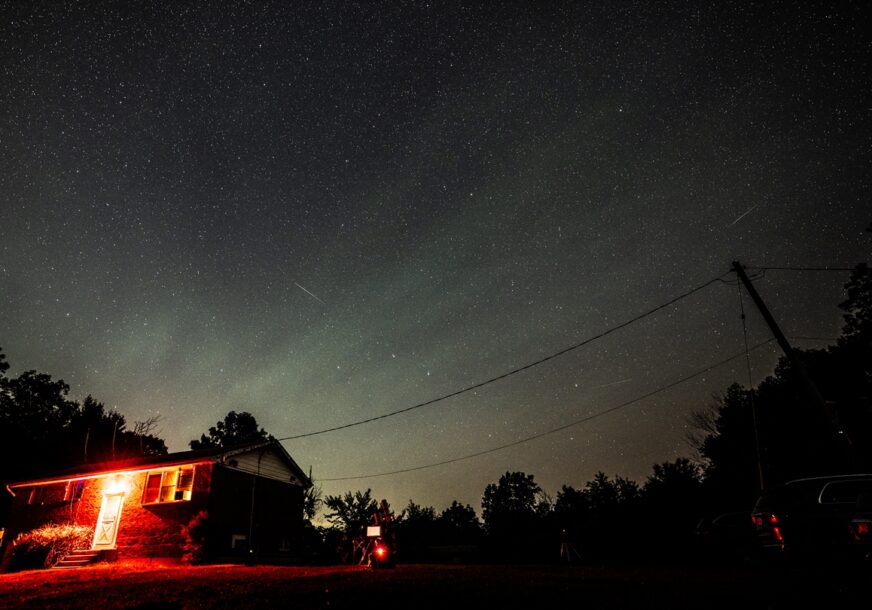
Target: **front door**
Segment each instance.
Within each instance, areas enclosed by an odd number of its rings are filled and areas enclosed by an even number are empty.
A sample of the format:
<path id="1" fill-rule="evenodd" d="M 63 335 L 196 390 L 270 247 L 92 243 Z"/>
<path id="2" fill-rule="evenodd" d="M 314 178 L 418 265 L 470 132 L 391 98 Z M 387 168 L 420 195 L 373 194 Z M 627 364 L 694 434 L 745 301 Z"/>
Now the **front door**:
<path id="1" fill-rule="evenodd" d="M 92 549 L 97 550 L 114 549 L 123 503 L 124 493 L 104 494 L 98 519 L 96 525 Z"/>

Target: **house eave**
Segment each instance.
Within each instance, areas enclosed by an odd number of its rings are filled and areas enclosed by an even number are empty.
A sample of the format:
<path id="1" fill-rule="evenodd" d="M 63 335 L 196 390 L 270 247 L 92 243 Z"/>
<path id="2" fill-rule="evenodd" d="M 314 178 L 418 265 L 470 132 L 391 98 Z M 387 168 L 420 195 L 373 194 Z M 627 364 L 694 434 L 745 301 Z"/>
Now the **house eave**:
<path id="1" fill-rule="evenodd" d="M 268 440 L 257 444 L 235 447 L 230 449 L 216 457 L 216 462 L 221 464 L 226 467 L 233 468 L 228 465 L 228 458 L 251 451 L 274 449 L 281 458 L 287 463 L 297 480 L 301 483 L 303 488 L 307 489 L 313 485 L 312 481 L 308 476 L 290 455 L 281 442 L 274 440 Z"/>
<path id="2" fill-rule="evenodd" d="M 228 458 L 250 451 L 275 451 L 288 466 L 296 478 L 302 485 L 304 489 L 312 486 L 311 480 L 293 459 L 279 441 L 271 440 L 254 443 L 244 444 L 228 448 L 214 448 L 147 458 L 100 464 L 82 465 L 70 470 L 53 473 L 48 476 L 8 483 L 5 488 L 14 496 L 14 489 L 18 488 L 67 482 L 73 480 L 89 480 L 120 473 L 138 473 L 162 469 L 185 464 L 220 464 L 227 467 Z"/>
<path id="3" fill-rule="evenodd" d="M 188 460 L 173 460 L 131 468 L 114 468 L 98 471 L 90 471 L 65 475 L 61 477 L 52 477 L 22 481 L 5 485 L 8 490 L 15 496 L 14 488 L 30 487 L 63 483 L 73 481 L 98 479 L 115 474 L 137 474 L 182 465 L 192 465 L 211 464 L 215 460 L 207 459 L 194 461 Z"/>

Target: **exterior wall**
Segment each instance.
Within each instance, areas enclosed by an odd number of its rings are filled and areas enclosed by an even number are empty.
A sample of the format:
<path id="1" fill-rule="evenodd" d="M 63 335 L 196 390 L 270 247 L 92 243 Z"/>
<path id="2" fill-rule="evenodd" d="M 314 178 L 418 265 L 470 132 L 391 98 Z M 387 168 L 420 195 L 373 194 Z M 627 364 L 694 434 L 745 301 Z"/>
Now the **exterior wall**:
<path id="1" fill-rule="evenodd" d="M 184 539 L 183 529 L 199 511 L 205 510 L 208 503 L 212 464 L 196 464 L 191 501 L 185 501 L 143 505 L 141 501 L 147 473 L 137 474 L 126 497 L 122 511 L 116 544 L 120 557 L 153 557 L 157 556 L 178 557 L 182 555 Z"/>
<path id="2" fill-rule="evenodd" d="M 213 537 L 210 541 L 211 553 L 217 557 L 225 557 L 294 555 L 302 532 L 303 520 L 303 489 L 299 486 L 253 475 L 235 469 L 215 465 L 213 469 L 213 489 L 209 504 L 210 521 L 213 527 Z M 239 539 L 237 548 L 231 548 L 234 535 Z M 250 539 L 254 553 L 247 553 Z"/>

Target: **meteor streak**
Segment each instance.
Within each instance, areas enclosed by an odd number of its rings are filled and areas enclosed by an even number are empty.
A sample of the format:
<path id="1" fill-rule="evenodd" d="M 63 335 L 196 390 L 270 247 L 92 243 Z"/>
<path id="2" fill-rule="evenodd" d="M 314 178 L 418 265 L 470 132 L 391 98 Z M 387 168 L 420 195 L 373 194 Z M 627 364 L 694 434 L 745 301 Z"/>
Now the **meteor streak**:
<path id="1" fill-rule="evenodd" d="M 733 226 L 735 225 L 743 218 L 755 209 L 756 209 L 757 206 L 755 205 L 739 216 L 728 226 Z"/>
<path id="2" fill-rule="evenodd" d="M 324 301 L 316 295 L 299 284 L 295 282 L 294 283 L 295 285 L 309 295 L 321 303 L 325 305 L 326 305 L 326 302 Z"/>

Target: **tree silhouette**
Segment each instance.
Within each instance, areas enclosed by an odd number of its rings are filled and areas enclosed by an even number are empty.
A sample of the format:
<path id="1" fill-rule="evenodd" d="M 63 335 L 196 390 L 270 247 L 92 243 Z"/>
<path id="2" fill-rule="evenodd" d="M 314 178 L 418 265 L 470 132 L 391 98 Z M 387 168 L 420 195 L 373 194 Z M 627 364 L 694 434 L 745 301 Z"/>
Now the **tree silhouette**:
<path id="1" fill-rule="evenodd" d="M 436 514 L 435 509 L 431 506 L 420 506 L 410 499 L 407 506 L 402 511 L 398 521 L 404 523 L 435 523 L 436 519 Z"/>
<path id="2" fill-rule="evenodd" d="M 583 491 L 564 484 L 557 494 L 554 507 L 555 525 L 560 531 L 562 541 L 573 544 L 577 550 L 580 540 L 584 537 L 585 529 L 591 518 L 591 506 L 589 495 Z"/>
<path id="3" fill-rule="evenodd" d="M 10 366 L 0 348 L 0 485 L 50 473 L 84 464 L 144 455 L 164 454 L 168 451 L 163 440 L 152 434 L 153 425 L 147 430 L 127 430 L 124 417 L 116 411 L 107 411 L 102 403 L 88 395 L 81 403 L 68 398 L 70 387 L 61 380 L 53 380 L 50 375 L 31 370 L 23 372 L 16 377 L 6 376 Z M 0 519 L 8 504 L 8 498 L 0 502 Z"/>
<path id="4" fill-rule="evenodd" d="M 653 554 L 661 558 L 665 556 L 685 556 L 694 544 L 694 531 L 700 517 L 705 511 L 705 500 L 703 489 L 701 468 L 686 458 L 679 458 L 674 461 L 654 465 L 652 474 L 648 478 L 641 489 L 639 496 L 638 508 L 639 516 L 633 521 L 643 524 L 639 536 L 647 555 Z"/>
<path id="5" fill-rule="evenodd" d="M 491 534 L 501 534 L 506 533 L 510 530 L 531 525 L 541 513 L 544 499 L 542 489 L 535 483 L 533 475 L 528 475 L 522 472 L 506 472 L 499 480 L 497 484 L 489 484 L 485 489 L 482 502 L 482 514 L 485 530 Z"/>
<path id="6" fill-rule="evenodd" d="M 548 545 L 547 522 L 550 512 L 550 501 L 531 475 L 520 472 L 506 472 L 496 484 L 489 484 L 484 491 L 482 502 L 482 518 L 486 536 L 487 552 L 491 554 L 494 560 L 504 561 L 541 556 Z"/>
<path id="7" fill-rule="evenodd" d="M 621 477 L 609 478 L 604 472 L 599 472 L 580 491 L 565 485 L 558 494 L 554 507 L 555 527 L 560 529 L 565 540 L 573 544 L 575 550 L 584 556 L 611 560 L 634 551 L 639 547 L 639 530 L 630 526 L 639 524 L 640 489 L 635 482 Z"/>
<path id="8" fill-rule="evenodd" d="M 313 484 L 303 491 L 303 512 L 305 519 L 311 521 L 316 515 L 319 508 L 323 502 L 321 486 L 316 483 L 313 477 L 311 466 L 309 472 L 309 479 Z"/>
<path id="9" fill-rule="evenodd" d="M 324 500 L 324 505 L 332 511 L 324 516 L 334 527 L 338 527 L 345 531 L 349 536 L 356 536 L 361 534 L 372 519 L 377 509 L 377 503 L 372 497 L 371 488 L 365 491 L 347 492 L 343 495 L 327 495 Z"/>
<path id="10" fill-rule="evenodd" d="M 872 271 L 866 263 L 861 263 L 855 268 L 849 281 L 846 285 L 847 299 L 839 305 L 846 312 L 843 316 L 845 323 L 840 343 L 861 342 L 868 348 L 872 334 Z"/>
<path id="11" fill-rule="evenodd" d="M 634 481 L 617 476 L 612 480 L 604 473 L 600 471 L 595 474 L 594 479 L 589 482 L 584 491 L 593 512 L 612 513 L 622 505 L 627 505 L 637 500 L 639 496 L 639 487 Z"/>
<path id="12" fill-rule="evenodd" d="M 395 525 L 397 545 L 402 550 L 404 561 L 419 561 L 426 558 L 426 548 L 438 543 L 437 517 L 435 509 L 430 506 L 420 506 L 410 499 L 408 504 L 397 519 Z"/>
<path id="13" fill-rule="evenodd" d="M 50 375 L 31 370 L 14 377 L 6 376 L 9 366 L 0 350 L 0 482 L 8 482 L 77 465 L 142 455 L 165 454 L 167 450 L 163 440 L 152 434 L 127 430 L 125 418 L 116 411 L 107 411 L 104 405 L 89 395 L 81 403 L 68 399 L 69 386 L 61 380 L 53 380 Z"/>
<path id="14" fill-rule="evenodd" d="M 700 468 L 688 459 L 681 457 L 672 462 L 666 462 L 654 465 L 652 474 L 648 478 L 643 487 L 641 493 L 648 502 L 665 503 L 682 499 L 697 498 L 699 493 L 701 484 L 701 475 Z"/>
<path id="15" fill-rule="evenodd" d="M 208 437 L 205 433 L 197 440 L 191 440 L 189 444 L 192 450 L 221 447 L 227 447 L 239 444 L 270 440 L 274 438 L 263 429 L 259 427 L 255 417 L 249 412 L 244 412 L 229 411 L 225 418 L 208 429 Z"/>
<path id="16" fill-rule="evenodd" d="M 739 384 L 733 384 L 706 409 L 694 413 L 691 423 L 704 432 L 695 445 L 705 462 L 705 483 L 717 500 L 726 508 L 737 509 L 751 506 L 760 492 L 754 424 L 749 392 Z M 757 402 L 757 409 L 762 410 L 765 406 Z"/>
<path id="17" fill-rule="evenodd" d="M 482 526 L 472 506 L 454 500 L 449 507 L 442 511 L 438 519 L 438 526 L 441 539 L 450 544 L 477 544 L 481 535 Z"/>
<path id="18" fill-rule="evenodd" d="M 862 344 L 864 350 L 869 350 L 872 343 L 872 272 L 867 263 L 860 263 L 855 268 L 849 281 L 845 286 L 847 298 L 838 306 L 845 312 L 843 316 L 845 322 L 839 344 L 854 343 Z M 872 234 L 872 223 L 865 231 Z"/>
<path id="19" fill-rule="evenodd" d="M 872 469 L 872 269 L 862 262 L 854 270 L 849 281 L 845 286 L 847 297 L 839 306 L 844 312 L 845 324 L 837 346 L 832 349 L 832 365 L 823 377 L 830 382 L 826 389 L 837 409 L 837 416 L 849 434 L 853 444 L 852 455 L 856 469 Z M 872 224 L 866 230 L 872 235 Z"/>
<path id="20" fill-rule="evenodd" d="M 89 395 L 80 403 L 75 406 L 67 432 L 74 441 L 71 451 L 81 451 L 83 462 L 98 462 L 141 455 L 163 455 L 168 452 L 164 440 L 151 433 L 161 418 L 151 418 L 151 424 L 137 422 L 132 430 L 128 430 L 125 417 L 115 410 L 107 411 L 104 405 Z"/>
<path id="21" fill-rule="evenodd" d="M 69 386 L 62 381 L 53 381 L 51 376 L 27 370 L 14 378 L 5 377 L 6 365 L 0 381 L 0 433 L 3 437 L 0 443 L 0 481 L 6 482 L 61 468 L 71 457 L 70 446 L 76 440 L 63 433 L 68 430 L 76 409 L 76 403 L 68 399 Z M 81 453 L 76 461 L 84 461 Z"/>

